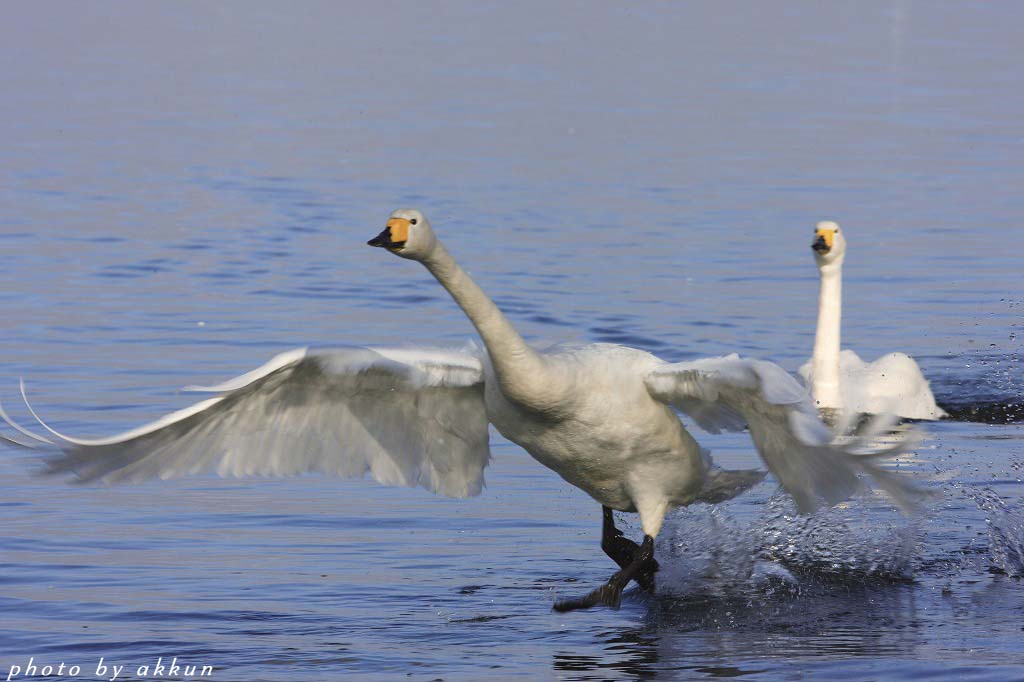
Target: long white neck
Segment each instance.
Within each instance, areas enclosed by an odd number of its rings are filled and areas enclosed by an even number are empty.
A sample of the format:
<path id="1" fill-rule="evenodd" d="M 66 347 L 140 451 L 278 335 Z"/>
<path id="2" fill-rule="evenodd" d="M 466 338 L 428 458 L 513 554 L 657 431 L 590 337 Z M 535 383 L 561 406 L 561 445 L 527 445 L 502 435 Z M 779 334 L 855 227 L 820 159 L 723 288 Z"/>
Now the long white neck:
<path id="1" fill-rule="evenodd" d="M 841 335 L 842 289 L 841 260 L 820 267 L 821 281 L 817 327 L 812 359 L 812 391 L 819 408 L 843 409 L 840 387 L 839 359 Z"/>
<path id="2" fill-rule="evenodd" d="M 529 346 L 496 305 L 458 264 L 441 243 L 437 242 L 430 254 L 422 262 L 459 305 L 477 330 L 485 345 L 500 388 L 505 397 L 526 407 L 541 410 L 549 409 L 562 396 L 544 359 Z"/>

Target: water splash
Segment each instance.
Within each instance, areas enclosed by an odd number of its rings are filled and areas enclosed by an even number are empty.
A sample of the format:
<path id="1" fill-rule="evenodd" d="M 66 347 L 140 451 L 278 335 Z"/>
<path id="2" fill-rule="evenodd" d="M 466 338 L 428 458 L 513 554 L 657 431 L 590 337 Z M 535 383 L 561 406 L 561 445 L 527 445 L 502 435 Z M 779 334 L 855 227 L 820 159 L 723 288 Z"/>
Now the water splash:
<path id="1" fill-rule="evenodd" d="M 989 548 L 989 557 L 995 569 L 1011 577 L 1018 578 L 1024 576 L 1024 514 L 1020 508 L 1012 509 L 989 487 L 979 489 L 964 485 L 963 492 L 978 505 L 985 514 L 985 522 L 988 530 Z"/>
<path id="2" fill-rule="evenodd" d="M 720 596 L 746 590 L 750 585 L 750 579 L 754 571 L 756 558 L 756 538 L 723 507 L 709 506 L 687 510 L 673 519 L 667 541 L 659 549 L 666 558 L 658 575 L 659 591 L 679 592 L 706 591 Z"/>
<path id="3" fill-rule="evenodd" d="M 812 515 L 802 516 L 797 513 L 795 505 L 789 496 L 780 491 L 769 499 L 756 529 L 760 539 L 758 554 L 762 560 L 775 562 L 800 575 L 812 575 L 820 579 L 844 581 L 882 580 L 905 581 L 912 579 L 917 551 L 918 529 L 914 523 L 898 517 L 890 524 L 879 525 L 865 521 L 864 500 L 852 500 Z"/>
<path id="4" fill-rule="evenodd" d="M 673 518 L 658 553 L 665 558 L 658 576 L 659 593 L 696 593 L 726 597 L 755 593 L 766 595 L 782 592 L 797 592 L 809 583 L 835 583 L 906 582 L 912 580 L 918 549 L 919 530 L 914 522 L 895 515 L 891 524 L 877 524 L 877 514 L 870 523 L 863 507 L 869 500 L 857 500 L 808 516 L 799 515 L 791 498 L 780 490 L 768 500 L 761 515 L 745 524 L 730 514 L 727 507 L 693 508 Z"/>

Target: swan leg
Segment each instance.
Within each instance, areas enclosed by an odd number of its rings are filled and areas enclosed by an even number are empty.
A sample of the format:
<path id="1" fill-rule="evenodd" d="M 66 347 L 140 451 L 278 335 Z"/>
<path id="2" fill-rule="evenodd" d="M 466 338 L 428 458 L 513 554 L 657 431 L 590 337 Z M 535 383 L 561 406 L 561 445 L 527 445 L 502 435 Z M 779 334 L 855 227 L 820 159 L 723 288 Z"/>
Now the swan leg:
<path id="1" fill-rule="evenodd" d="M 636 554 L 641 548 L 638 544 L 623 536 L 622 531 L 616 528 L 612 509 L 603 505 L 603 521 L 601 546 L 604 552 L 619 565 L 621 569 L 627 568 L 633 561 Z M 652 558 L 649 565 L 636 575 L 635 580 L 642 589 L 649 592 L 653 592 L 655 586 L 654 581 L 654 574 L 659 568 L 657 561 Z"/>
<path id="2" fill-rule="evenodd" d="M 642 543 L 629 564 L 616 573 L 603 585 L 581 598 L 564 600 L 556 602 L 553 607 L 556 611 L 563 612 L 578 609 L 584 609 L 599 605 L 609 606 L 617 609 L 620 604 L 622 591 L 631 579 L 635 579 L 643 570 L 653 572 L 651 565 L 654 561 L 654 538 L 649 535 L 645 535 Z"/>

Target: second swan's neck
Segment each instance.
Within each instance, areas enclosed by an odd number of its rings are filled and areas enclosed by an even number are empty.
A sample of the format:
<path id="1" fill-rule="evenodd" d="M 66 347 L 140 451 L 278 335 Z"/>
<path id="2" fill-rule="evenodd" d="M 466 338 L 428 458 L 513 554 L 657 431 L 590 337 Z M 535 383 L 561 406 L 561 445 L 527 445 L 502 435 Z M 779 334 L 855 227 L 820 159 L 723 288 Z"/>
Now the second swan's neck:
<path id="1" fill-rule="evenodd" d="M 840 390 L 840 378 L 839 367 L 842 296 L 841 262 L 835 262 L 821 267 L 821 285 L 819 297 L 819 306 L 816 335 L 812 359 L 812 391 L 818 407 L 839 409 L 843 408 Z"/>
<path id="2" fill-rule="evenodd" d="M 442 244 L 438 242 L 429 256 L 422 261 L 425 266 L 451 295 L 473 324 L 485 345 L 502 393 L 508 398 L 527 407 L 544 410 L 558 395 L 545 362 L 525 341 L 495 304 L 458 264 Z"/>

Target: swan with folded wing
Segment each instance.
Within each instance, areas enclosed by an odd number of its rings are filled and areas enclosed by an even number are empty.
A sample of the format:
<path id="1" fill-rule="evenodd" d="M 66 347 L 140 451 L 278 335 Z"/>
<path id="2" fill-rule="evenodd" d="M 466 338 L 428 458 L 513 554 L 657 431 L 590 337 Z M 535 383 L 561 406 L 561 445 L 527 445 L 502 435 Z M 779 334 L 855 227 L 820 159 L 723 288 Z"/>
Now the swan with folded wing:
<path id="1" fill-rule="evenodd" d="M 832 221 L 821 221 L 816 226 L 812 247 L 821 278 L 818 320 L 812 359 L 800 368 L 800 373 L 811 385 L 814 398 L 819 408 L 827 413 L 870 414 L 890 413 L 903 418 L 927 420 L 940 419 L 947 415 L 936 403 L 928 383 L 917 364 L 910 356 L 900 352 L 889 353 L 872 362 L 865 362 L 851 349 L 840 350 L 842 299 L 842 266 L 845 258 L 846 239 L 838 224 Z"/>
<path id="2" fill-rule="evenodd" d="M 46 433 L 35 433 L 0 414 L 21 433 L 9 441 L 56 450 L 49 464 L 52 472 L 72 472 L 84 480 L 123 481 L 214 471 L 222 475 L 280 475 L 314 471 L 353 477 L 368 473 L 384 484 L 419 485 L 437 493 L 458 497 L 479 494 L 489 458 L 488 424 L 603 506 L 602 548 L 621 568 L 607 582 L 583 597 L 556 602 L 556 610 L 619 605 L 623 588 L 633 579 L 644 589 L 654 588 L 654 541 L 669 509 L 698 502 L 713 503 L 729 499 L 762 480 L 760 470 L 720 470 L 685 428 L 674 410 L 680 410 L 709 432 L 747 428 L 762 459 L 804 513 L 839 502 L 862 488 L 862 475 L 874 480 L 903 508 L 913 507 L 917 491 L 908 481 L 881 466 L 878 459 L 904 450 L 907 440 L 866 456 L 856 442 L 838 446 L 818 417 L 803 387 L 775 364 L 732 356 L 668 364 L 645 351 L 609 344 L 563 346 L 540 352 L 531 347 L 444 248 L 421 211 L 405 209 L 392 212 L 384 231 L 367 243 L 423 264 L 448 291 L 475 326 L 485 346 L 480 352 L 403 349 L 348 349 L 326 352 L 295 351 L 282 354 L 261 368 L 208 390 L 215 396 L 123 435 L 97 440 L 73 439 L 41 423 Z M 612 510 L 639 513 L 644 538 L 638 545 L 616 529 Z"/>

